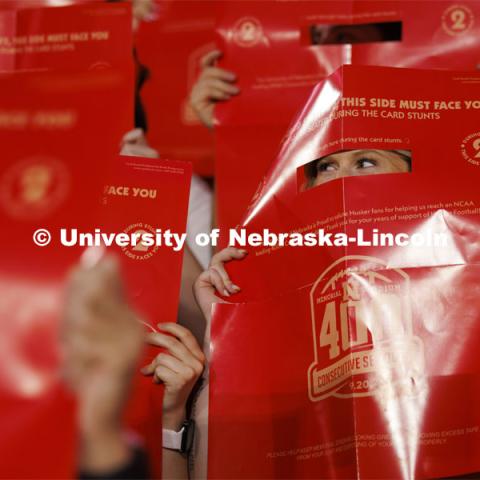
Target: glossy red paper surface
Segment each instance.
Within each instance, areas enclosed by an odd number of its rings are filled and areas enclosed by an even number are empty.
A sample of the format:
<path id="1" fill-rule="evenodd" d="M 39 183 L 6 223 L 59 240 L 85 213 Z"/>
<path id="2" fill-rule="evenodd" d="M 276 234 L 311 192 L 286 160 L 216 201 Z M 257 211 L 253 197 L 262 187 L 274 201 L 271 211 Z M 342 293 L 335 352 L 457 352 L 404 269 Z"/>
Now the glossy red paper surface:
<path id="1" fill-rule="evenodd" d="M 49 69 L 77 70 L 117 68 L 131 69 L 133 64 L 132 53 L 131 7 L 128 2 L 112 3 L 85 1 L 71 1 L 72 5 L 61 7 L 42 6 L 42 2 L 22 2 L 18 5 L 0 5 L 0 35 L 1 39 L 0 58 L 0 72 L 23 71 L 41 71 Z"/>
<path id="2" fill-rule="evenodd" d="M 198 119 L 189 104 L 190 91 L 200 71 L 200 59 L 207 53 L 215 48 L 214 39 L 215 13 L 218 3 L 211 1 L 183 2 L 174 0 L 156 1 L 156 9 L 152 17 L 141 23 L 135 39 L 140 62 L 150 70 L 150 76 L 141 92 L 148 119 L 148 141 L 164 156 L 192 162 L 196 173 L 203 176 L 213 176 L 213 135 Z"/>
<path id="3" fill-rule="evenodd" d="M 261 184 L 259 191 L 244 215 L 242 225 L 253 233 L 268 228 L 275 232 L 308 231 L 323 228 L 330 232 L 345 232 L 351 235 L 359 228 L 395 233 L 434 232 L 447 234 L 450 248 L 401 248 L 360 246 L 313 248 L 251 248 L 247 260 L 232 264 L 231 271 L 242 287 L 242 292 L 231 301 L 260 299 L 312 283 L 320 268 L 345 255 L 362 253 L 382 258 L 392 267 L 461 264 L 478 261 L 478 205 L 480 201 L 474 178 L 479 175 L 477 153 L 473 147 L 478 134 L 475 124 L 479 115 L 478 109 L 444 110 L 436 112 L 382 108 L 376 109 L 387 114 L 394 111 L 438 114 L 438 119 L 419 119 L 368 117 L 337 118 L 325 123 L 326 119 L 342 98 L 393 99 L 399 104 L 401 100 L 421 100 L 440 101 L 472 101 L 479 96 L 479 74 L 370 67 L 345 66 L 317 86 L 303 109 L 292 124 L 279 153 Z M 407 174 L 393 174 L 341 178 L 302 192 L 296 170 L 311 161 L 330 153 L 351 149 L 393 149 L 409 149 L 412 153 L 412 172 Z M 292 276 L 290 269 L 300 265 Z M 411 219 L 400 215 L 415 214 Z M 255 276 L 249 275 L 254 268 Z"/>
<path id="4" fill-rule="evenodd" d="M 345 351 L 346 362 L 355 358 L 368 361 L 373 355 L 379 366 L 342 379 L 325 398 L 313 402 L 309 397 L 310 368 L 315 359 L 315 345 L 318 341 L 312 328 L 310 287 L 265 302 L 215 306 L 212 331 L 213 345 L 210 377 L 209 438 L 209 478 L 401 478 L 405 479 L 445 477 L 480 471 L 479 451 L 480 443 L 478 404 L 480 388 L 479 360 L 476 346 L 480 335 L 477 285 L 480 273 L 478 265 L 401 269 L 408 276 L 411 293 L 412 333 L 408 335 L 401 329 L 401 336 L 389 329 L 390 336 L 380 346 L 370 343 Z M 327 368 L 326 349 L 319 348 L 319 369 Z M 365 395 L 365 386 L 377 385 L 372 393 Z M 392 275 L 392 269 L 375 271 L 380 275 Z M 390 316 L 378 319 L 388 324 L 394 319 Z M 358 389 L 357 395 L 351 396 L 352 387 Z M 341 266 L 354 265 L 352 259 Z M 362 277 L 352 273 L 350 279 Z"/>
<path id="5" fill-rule="evenodd" d="M 163 232 L 167 230 L 180 234 L 185 233 L 191 173 L 191 165 L 185 162 L 124 156 L 113 158 L 109 165 L 108 182 L 105 186 L 103 199 L 105 207 L 102 213 L 101 231 L 116 233 L 155 232 L 158 228 Z M 170 247 L 145 246 L 141 244 L 136 247 L 110 247 L 111 251 L 116 253 L 119 260 L 129 302 L 145 324 L 145 331 L 157 331 L 157 323 L 176 322 L 182 266 L 183 250 L 176 252 Z M 149 451 L 152 471 L 156 478 L 161 477 L 161 421 L 163 388 L 153 383 L 151 377 L 146 377 L 137 372 L 126 416 L 128 426 L 142 436 Z M 148 347 L 141 362 L 143 367 L 159 353 L 159 348 Z"/>
<path id="6" fill-rule="evenodd" d="M 110 177 L 104 191 L 104 200 L 105 206 L 103 227 L 112 232 L 141 232 L 154 233 L 157 229 L 163 232 L 168 230 L 180 234 L 185 233 L 191 171 L 191 165 L 185 162 L 124 156 L 120 156 L 109 163 Z M 140 244 L 136 247 L 111 247 L 121 260 L 130 299 L 148 324 L 155 329 L 158 323 L 175 321 L 177 312 L 179 289 L 183 251 L 176 251 L 166 246 L 144 246 Z M 159 292 L 159 285 L 163 286 Z"/>
<path id="7" fill-rule="evenodd" d="M 247 259 L 227 265 L 230 275 L 243 292 L 228 299 L 233 305 L 216 305 L 212 322 L 212 349 L 209 421 L 209 471 L 211 478 L 437 478 L 478 471 L 479 421 L 476 405 L 480 390 L 480 360 L 475 346 L 478 342 L 480 310 L 477 299 L 479 279 L 479 197 L 475 179 L 480 175 L 478 160 L 478 109 L 464 107 L 479 96 L 480 74 L 369 67 L 345 66 L 317 86 L 290 128 L 279 153 L 242 221 L 248 232 L 311 232 L 321 228 L 353 237 L 357 229 L 426 234 L 444 233 L 448 239 L 445 247 L 381 247 L 352 245 L 335 247 L 250 247 Z M 411 150 L 413 167 L 411 173 L 340 178 L 303 191 L 298 168 L 324 155 L 351 149 Z M 395 100 L 396 108 L 376 108 L 379 117 L 342 117 L 338 103 L 347 98 Z M 391 112 L 422 113 L 419 109 L 398 108 L 401 100 L 448 101 L 453 109 L 429 110 L 437 115 L 415 119 L 391 118 Z M 337 106 L 337 116 L 327 120 Z"/>
<path id="8" fill-rule="evenodd" d="M 132 104 L 122 102 L 130 88 L 124 73 L 116 70 L 71 74 L 53 72 L 7 75 L 0 79 L 2 95 L 2 124 L 0 131 L 3 152 L 0 173 L 1 276 L 0 323 L 1 354 L 0 385 L 1 394 L 0 477 L 5 478 L 31 478 L 39 476 L 51 478 L 72 478 L 76 473 L 73 401 L 62 387 L 59 370 L 58 331 L 65 275 L 84 249 L 78 247 L 65 248 L 59 244 L 59 228 L 91 229 L 98 220 L 99 200 L 105 180 L 105 160 L 116 153 L 120 133 L 128 127 L 132 117 Z M 38 228 L 46 228 L 52 233 L 52 243 L 42 248 L 33 244 L 32 235 Z M 117 113 L 113 119 L 110 114 L 114 109 Z"/>
<path id="9" fill-rule="evenodd" d="M 447 1 L 326 1 L 308 2 L 284 1 L 273 4 L 269 2 L 225 2 L 217 23 L 217 44 L 224 54 L 219 66 L 236 72 L 242 93 L 229 101 L 218 104 L 215 111 L 216 121 L 216 165 L 218 224 L 221 228 L 234 227 L 239 224 L 245 209 L 256 190 L 259 182 L 278 152 L 279 146 L 293 117 L 310 95 L 312 87 L 343 64 L 392 66 L 413 68 L 471 70 L 478 68 L 478 49 L 480 5 L 474 1 L 458 3 Z M 305 34 L 309 26 L 317 24 L 341 25 L 364 24 L 390 21 L 402 21 L 402 38 L 400 42 L 370 43 L 350 45 L 308 45 Z M 241 29 L 252 26 L 248 32 Z"/>

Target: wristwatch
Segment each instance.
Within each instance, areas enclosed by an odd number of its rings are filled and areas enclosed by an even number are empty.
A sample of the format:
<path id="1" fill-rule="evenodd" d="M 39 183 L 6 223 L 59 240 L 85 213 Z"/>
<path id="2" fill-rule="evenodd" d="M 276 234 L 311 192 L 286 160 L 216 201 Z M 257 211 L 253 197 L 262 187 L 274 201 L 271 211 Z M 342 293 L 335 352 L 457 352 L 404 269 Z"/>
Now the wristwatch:
<path id="1" fill-rule="evenodd" d="M 172 430 L 163 429 L 162 434 L 162 447 L 168 449 L 177 451 L 183 454 L 187 454 L 191 451 L 193 444 L 195 429 L 195 422 L 191 419 L 183 422 L 181 429 L 177 432 Z"/>

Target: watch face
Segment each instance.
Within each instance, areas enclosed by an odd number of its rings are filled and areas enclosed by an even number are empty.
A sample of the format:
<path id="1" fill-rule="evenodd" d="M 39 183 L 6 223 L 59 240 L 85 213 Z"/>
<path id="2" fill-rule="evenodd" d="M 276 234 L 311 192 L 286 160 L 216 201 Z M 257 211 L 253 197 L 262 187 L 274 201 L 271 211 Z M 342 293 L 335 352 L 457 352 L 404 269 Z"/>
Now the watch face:
<path id="1" fill-rule="evenodd" d="M 195 431 L 195 425 L 194 421 L 190 419 L 190 420 L 184 422 L 183 427 L 183 431 L 181 447 L 181 453 L 189 453 L 192 449 Z"/>

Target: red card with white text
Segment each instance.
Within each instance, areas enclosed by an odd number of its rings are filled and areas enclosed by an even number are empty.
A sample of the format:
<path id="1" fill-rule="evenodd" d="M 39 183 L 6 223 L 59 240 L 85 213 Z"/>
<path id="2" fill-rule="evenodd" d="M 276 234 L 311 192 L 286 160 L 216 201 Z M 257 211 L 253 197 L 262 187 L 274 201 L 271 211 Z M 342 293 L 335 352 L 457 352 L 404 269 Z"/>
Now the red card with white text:
<path id="1" fill-rule="evenodd" d="M 343 258 L 321 272 L 313 285 L 260 303 L 216 305 L 213 312 L 210 375 L 208 472 L 211 479 L 305 478 L 356 479 L 415 479 L 442 478 L 480 471 L 480 416 L 477 406 L 480 396 L 480 362 L 477 345 L 480 340 L 480 310 L 478 304 L 479 264 L 423 268 L 391 268 L 379 259 L 360 256 Z"/>
<path id="2" fill-rule="evenodd" d="M 126 2 L 114 3 L 77 1 L 75 5 L 53 7 L 44 2 L 44 6 L 33 2 L 24 2 L 15 8 L 0 5 L 0 72 L 25 71 L 41 71 L 49 69 L 88 70 L 113 68 L 123 68 L 127 71 L 133 68 L 132 47 L 133 43 L 132 34 L 131 6 Z"/>
<path id="3" fill-rule="evenodd" d="M 305 247 L 273 245 L 263 242 L 255 247 L 245 245 L 250 252 L 245 261 L 228 264 L 229 272 L 243 290 L 228 301 L 259 300 L 307 285 L 315 281 L 318 271 L 344 255 L 361 254 L 381 257 L 392 267 L 437 266 L 478 262 L 480 252 L 474 246 L 478 240 L 480 198 L 473 179 L 480 176 L 478 154 L 480 134 L 476 126 L 479 109 L 480 74 L 374 67 L 345 66 L 317 86 L 290 128 L 278 155 L 241 222 L 246 233 L 262 234 L 265 227 L 274 233 L 311 233 L 317 235 L 320 229 L 326 234 L 344 233 L 356 238 L 359 229 L 371 244 L 363 242 Z M 382 163 L 384 154 L 402 158 L 402 152 L 409 156 L 404 173 L 375 175 L 376 169 L 350 173 L 317 185 L 307 185 L 304 177 L 310 165 L 325 166 L 320 160 L 351 151 L 374 163 Z M 398 246 L 375 244 L 373 236 L 375 229 L 380 233 L 407 234 L 412 237 L 416 232 L 432 236 L 431 244 Z M 435 246 L 432 237 L 444 235 L 445 246 Z M 320 179 L 326 172 L 314 170 Z"/>
<path id="4" fill-rule="evenodd" d="M 480 307 L 477 297 L 480 274 L 480 199 L 475 179 L 480 178 L 480 133 L 476 127 L 479 109 L 480 74 L 372 67 L 344 66 L 316 87 L 288 131 L 279 154 L 248 209 L 239 232 L 257 235 L 244 261 L 228 263 L 229 276 L 243 291 L 228 298 L 230 305 L 216 305 L 212 322 L 212 350 L 209 421 L 209 471 L 212 478 L 425 478 L 445 477 L 480 471 L 478 456 L 480 426 L 476 403 L 480 394 L 480 359 L 478 353 Z M 284 234 L 285 246 L 279 244 L 280 234 Z M 319 243 L 326 236 L 334 243 Z M 250 442 L 254 430 L 257 442 Z"/>
<path id="5" fill-rule="evenodd" d="M 479 62 L 480 3 L 475 1 L 373 1 L 352 0 L 348 1 L 278 1 L 273 9 L 268 2 L 224 2 L 218 19 L 217 30 L 218 47 L 224 54 L 218 65 L 236 73 L 241 93 L 228 101 L 219 103 L 215 108 L 217 202 L 218 224 L 221 228 L 234 227 L 240 223 L 242 216 L 260 181 L 278 152 L 279 146 L 295 114 L 307 100 L 314 85 L 325 78 L 343 64 L 364 65 L 379 65 L 399 67 L 475 71 Z"/>
<path id="6" fill-rule="evenodd" d="M 106 160 L 117 154 L 119 133 L 127 129 L 132 117 L 133 103 L 123 101 L 130 90 L 122 72 L 112 69 L 103 71 L 79 72 L 74 75 L 56 72 L 17 74 L 0 77 L 2 104 L 0 110 L 0 134 L 3 153 L 0 171 L 1 288 L 0 309 L 0 391 L 1 415 L 0 452 L 0 478 L 73 478 L 76 474 L 76 451 L 72 399 L 63 389 L 60 379 L 58 343 L 58 330 L 65 276 L 83 249 L 77 246 L 65 247 L 60 244 L 59 228 L 92 229 L 99 218 L 101 192 L 106 178 Z"/>
<path id="7" fill-rule="evenodd" d="M 191 163 L 160 159 L 120 156 L 113 159 L 109 166 L 109 177 L 103 193 L 104 210 L 100 230 L 105 233 L 139 236 L 135 245 L 115 246 L 110 247 L 120 261 L 123 278 L 129 302 L 145 325 L 146 331 L 157 331 L 157 323 L 176 322 L 182 266 L 183 244 L 165 238 L 163 234 L 185 235 L 191 173 Z M 152 470 L 155 475 L 161 475 L 161 433 L 163 388 L 153 383 L 151 377 L 145 377 L 139 371 L 134 377 L 134 386 L 127 411 L 127 423 L 146 441 Z M 149 363 L 159 352 L 159 348 L 149 347 L 145 352 L 142 365 Z"/>
<path id="8" fill-rule="evenodd" d="M 200 60 L 207 53 L 215 48 L 214 40 L 215 14 L 219 2 L 211 1 L 180 2 L 175 0 L 157 0 L 151 17 L 142 22 L 136 35 L 136 46 L 140 62 L 146 66 L 150 72 L 148 80 L 142 90 L 142 96 L 148 119 L 148 140 L 164 156 L 192 162 L 196 173 L 203 176 L 213 176 L 213 135 L 200 121 L 190 106 L 189 101 L 190 92 L 200 71 Z"/>
<path id="9" fill-rule="evenodd" d="M 180 236 L 185 234 L 191 173 L 191 163 L 170 160 L 120 156 L 109 166 L 111 179 L 104 189 L 105 216 L 104 225 L 110 232 L 133 234 L 150 234 L 157 244 L 151 245 L 140 240 L 137 245 L 125 247 L 112 247 L 122 261 L 128 293 L 132 303 L 138 310 L 150 327 L 155 329 L 158 323 L 176 321 L 183 250 L 183 243 L 177 242 Z M 170 233 L 177 236 L 170 240 L 162 235 Z"/>

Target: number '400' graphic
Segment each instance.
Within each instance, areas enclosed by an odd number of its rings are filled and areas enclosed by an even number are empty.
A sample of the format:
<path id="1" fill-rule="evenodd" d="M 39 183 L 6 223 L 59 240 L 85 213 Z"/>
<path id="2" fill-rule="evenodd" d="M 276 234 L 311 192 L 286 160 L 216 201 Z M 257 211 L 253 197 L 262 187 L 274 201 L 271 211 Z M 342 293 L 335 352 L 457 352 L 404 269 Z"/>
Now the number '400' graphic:
<path id="1" fill-rule="evenodd" d="M 318 278 L 310 290 L 310 304 L 314 345 L 314 358 L 307 371 L 309 399 L 313 402 L 321 401 L 331 396 L 342 398 L 371 396 L 382 390 L 386 395 L 393 385 L 402 384 L 408 390 L 413 378 L 418 386 L 424 371 L 423 343 L 420 338 L 414 336 L 413 329 L 410 287 L 410 279 L 407 273 L 400 269 L 390 267 L 382 260 L 367 256 L 353 255 L 341 258 L 330 265 Z"/>
<path id="2" fill-rule="evenodd" d="M 363 282 L 350 279 L 342 284 L 343 294 L 342 301 L 331 301 L 326 304 L 319 334 L 319 347 L 328 347 L 328 353 L 330 360 L 334 359 L 342 353 L 350 349 L 375 344 L 387 339 L 393 340 L 405 336 L 405 325 L 402 319 L 402 304 L 401 299 L 398 295 L 390 293 L 376 293 L 370 298 L 361 298 L 360 287 Z"/>

